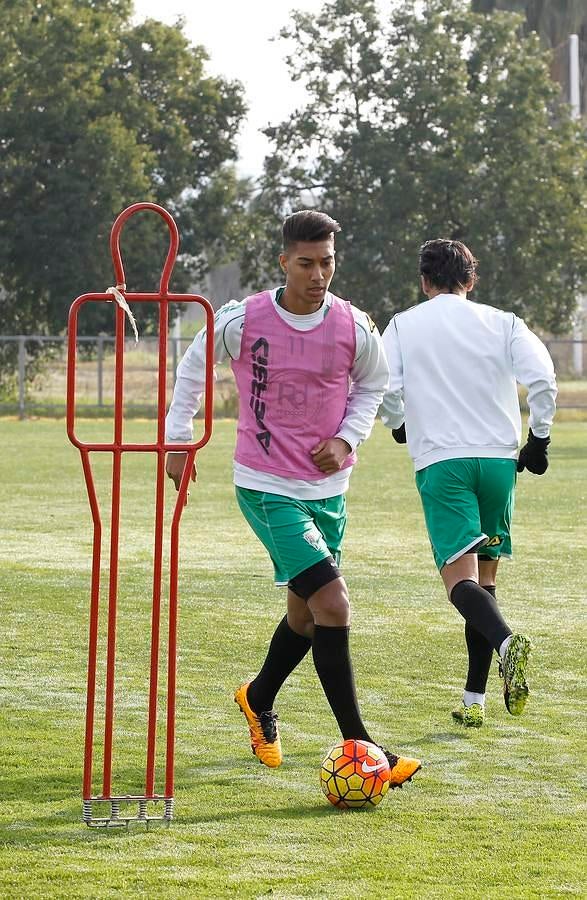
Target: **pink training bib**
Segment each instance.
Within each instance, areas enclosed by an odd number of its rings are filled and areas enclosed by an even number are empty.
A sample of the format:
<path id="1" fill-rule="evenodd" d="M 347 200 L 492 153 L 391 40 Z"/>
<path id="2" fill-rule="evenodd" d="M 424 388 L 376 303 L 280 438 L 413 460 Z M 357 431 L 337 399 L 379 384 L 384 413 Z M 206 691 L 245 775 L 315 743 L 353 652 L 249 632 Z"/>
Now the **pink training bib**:
<path id="1" fill-rule="evenodd" d="M 321 323 L 309 331 L 296 330 L 281 318 L 268 290 L 247 298 L 240 357 L 232 361 L 239 397 L 239 412 L 235 460 L 248 467 L 286 477 L 315 481 L 326 476 L 313 462 L 310 451 L 321 441 L 335 436 L 345 415 L 356 346 L 355 326 L 350 303 L 331 294 L 333 302 Z M 353 465 L 357 458 L 353 452 L 345 461 L 343 469 Z"/>

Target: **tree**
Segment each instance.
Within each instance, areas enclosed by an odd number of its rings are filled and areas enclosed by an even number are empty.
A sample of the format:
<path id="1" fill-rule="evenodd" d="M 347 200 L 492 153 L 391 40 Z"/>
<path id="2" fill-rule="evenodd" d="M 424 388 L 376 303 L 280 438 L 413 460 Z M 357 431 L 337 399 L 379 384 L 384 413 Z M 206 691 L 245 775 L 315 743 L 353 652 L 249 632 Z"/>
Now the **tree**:
<path id="1" fill-rule="evenodd" d="M 297 207 L 322 206 L 342 222 L 343 231 L 337 244 L 342 265 L 334 288 L 367 308 L 381 326 L 391 314 L 418 301 L 417 271 L 418 246 L 426 239 L 442 236 L 466 241 L 481 259 L 479 287 L 474 296 L 490 304 L 515 310 L 532 323 L 555 332 L 566 329 L 574 308 L 576 290 L 587 274 L 587 251 L 585 171 L 587 158 L 583 136 L 563 110 L 552 116 L 559 92 L 548 75 L 547 61 L 535 35 L 520 35 L 520 18 L 512 15 L 489 17 L 473 13 L 463 0 L 429 0 L 424 6 L 412 0 L 394 8 L 388 21 L 382 21 L 373 0 L 329 0 L 318 17 L 298 12 L 282 35 L 294 43 L 288 63 L 293 77 L 307 85 L 308 106 L 268 132 L 275 148 L 266 161 L 260 193 L 252 208 L 246 273 L 254 284 L 269 274 L 276 249 L 275 219 Z"/>
<path id="2" fill-rule="evenodd" d="M 107 238 L 114 218 L 125 206 L 138 200 L 152 200 L 170 209 L 180 220 L 183 239 L 182 254 L 172 279 L 172 289 L 185 290 L 191 277 L 205 267 L 209 254 L 218 252 L 227 223 L 241 203 L 242 188 L 231 166 L 236 157 L 236 135 L 245 111 L 240 84 L 205 75 L 205 49 L 189 45 L 180 22 L 172 27 L 153 20 L 133 25 L 131 0 L 4 0 L 0 14 L 0 283 L 2 290 L 0 333 L 57 333 L 63 330 L 70 301 L 80 292 L 105 290 L 113 279 Z M 123 231 L 122 246 L 129 290 L 156 290 L 167 247 L 167 231 L 158 217 L 143 214 Z M 112 325 L 111 311 L 87 306 L 80 325 L 87 332 Z M 213 235 L 201 222 L 213 204 L 215 212 Z M 141 307 L 142 328 L 149 328 L 149 309 Z"/>
<path id="3" fill-rule="evenodd" d="M 475 11 L 488 13 L 497 10 L 505 10 L 519 12 L 525 16 L 525 32 L 535 31 L 540 37 L 544 45 L 553 51 L 551 63 L 551 73 L 554 79 L 562 84 L 564 100 L 569 101 L 568 84 L 569 61 L 568 56 L 568 35 L 578 34 L 582 50 L 580 67 L 582 88 L 582 113 L 587 116 L 587 5 L 584 0 L 472 0 L 472 7 Z"/>

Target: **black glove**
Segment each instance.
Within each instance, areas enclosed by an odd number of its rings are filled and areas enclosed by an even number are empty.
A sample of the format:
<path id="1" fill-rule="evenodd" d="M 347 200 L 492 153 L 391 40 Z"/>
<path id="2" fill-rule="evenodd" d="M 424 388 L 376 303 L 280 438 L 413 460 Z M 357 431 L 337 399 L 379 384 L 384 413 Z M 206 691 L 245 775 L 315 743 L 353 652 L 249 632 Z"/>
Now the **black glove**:
<path id="1" fill-rule="evenodd" d="M 517 471 L 520 472 L 526 468 L 530 472 L 534 474 L 541 475 L 545 473 L 549 465 L 548 458 L 548 446 L 550 443 L 550 437 L 543 438 L 539 438 L 534 435 L 531 429 L 529 431 L 527 441 L 525 445 L 521 448 L 517 464 Z"/>
<path id="2" fill-rule="evenodd" d="M 400 427 L 392 430 L 392 435 L 395 441 L 399 444 L 405 444 L 407 440 L 406 436 L 405 425 L 405 421 Z"/>

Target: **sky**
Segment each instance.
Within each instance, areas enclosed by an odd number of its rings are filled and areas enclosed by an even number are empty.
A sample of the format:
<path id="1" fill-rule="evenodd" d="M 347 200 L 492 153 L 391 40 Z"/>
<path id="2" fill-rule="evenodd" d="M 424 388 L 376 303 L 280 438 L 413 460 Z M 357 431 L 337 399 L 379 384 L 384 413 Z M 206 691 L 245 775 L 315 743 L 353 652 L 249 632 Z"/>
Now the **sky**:
<path id="1" fill-rule="evenodd" d="M 269 143 L 259 130 L 269 124 L 274 124 L 282 120 L 303 102 L 304 91 L 300 85 L 290 81 L 285 61 L 285 42 L 281 40 L 272 41 L 282 27 L 288 23 L 292 9 L 318 13 L 324 4 L 321 0 L 221 0 L 164 0 L 135 0 L 135 20 L 151 17 L 171 25 L 182 15 L 186 22 L 184 30 L 191 42 L 205 47 L 210 57 L 208 68 L 209 74 L 239 79 L 244 85 L 249 112 L 246 123 L 242 126 L 239 139 L 240 174 L 256 176 L 261 173 L 264 155 L 269 149 Z"/>

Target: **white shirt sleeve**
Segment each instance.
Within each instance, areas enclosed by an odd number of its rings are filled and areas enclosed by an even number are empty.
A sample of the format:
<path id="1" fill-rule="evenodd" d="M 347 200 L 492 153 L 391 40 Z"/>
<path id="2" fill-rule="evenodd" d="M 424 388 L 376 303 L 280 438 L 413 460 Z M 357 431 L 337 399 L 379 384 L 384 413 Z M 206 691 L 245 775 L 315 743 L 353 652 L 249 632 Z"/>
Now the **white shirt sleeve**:
<path id="1" fill-rule="evenodd" d="M 395 317 L 390 321 L 383 334 L 382 341 L 389 369 L 389 381 L 388 388 L 384 395 L 380 413 L 384 425 L 390 429 L 395 429 L 400 427 L 405 420 L 403 393 L 404 389 L 403 382 L 403 364 Z"/>
<path id="2" fill-rule="evenodd" d="M 176 382 L 170 407 L 166 419 L 166 442 L 190 442 L 193 437 L 193 419 L 201 406 L 201 399 L 205 389 L 205 365 L 207 329 L 205 327 L 199 331 L 178 365 Z M 246 301 L 231 301 L 218 309 L 215 315 L 214 346 L 214 365 L 240 356 L 241 343 Z"/>
<path id="3" fill-rule="evenodd" d="M 345 415 L 336 437 L 344 439 L 354 450 L 369 437 L 388 381 L 388 368 L 380 335 L 376 326 L 366 313 L 352 306 L 352 312 L 355 320 L 356 338 L 356 350 L 354 363 L 351 372 L 351 385 Z"/>
<path id="4" fill-rule="evenodd" d="M 529 426 L 536 437 L 543 438 L 548 437 L 553 420 L 556 406 L 557 387 L 553 363 L 547 349 L 540 339 L 528 328 L 523 320 L 512 314 L 513 321 L 510 345 L 514 375 L 517 381 L 528 389 L 527 401 L 530 413 L 529 418 Z"/>

